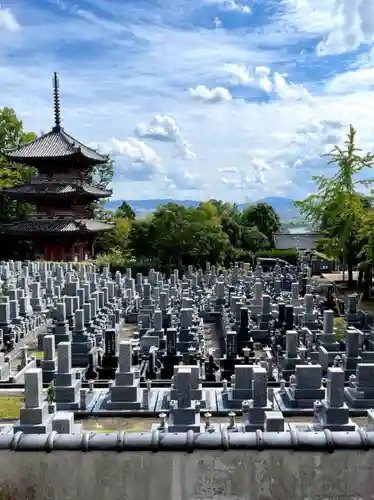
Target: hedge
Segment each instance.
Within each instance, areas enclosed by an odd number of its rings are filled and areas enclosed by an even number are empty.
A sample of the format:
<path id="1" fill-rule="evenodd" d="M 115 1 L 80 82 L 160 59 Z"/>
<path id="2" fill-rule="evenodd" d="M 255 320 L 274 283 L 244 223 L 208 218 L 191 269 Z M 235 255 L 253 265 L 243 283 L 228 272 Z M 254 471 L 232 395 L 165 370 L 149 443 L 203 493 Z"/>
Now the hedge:
<path id="1" fill-rule="evenodd" d="M 256 258 L 265 258 L 282 259 L 286 261 L 292 265 L 296 265 L 298 257 L 298 253 L 296 249 L 270 249 L 272 250 L 261 251 L 256 253 Z"/>

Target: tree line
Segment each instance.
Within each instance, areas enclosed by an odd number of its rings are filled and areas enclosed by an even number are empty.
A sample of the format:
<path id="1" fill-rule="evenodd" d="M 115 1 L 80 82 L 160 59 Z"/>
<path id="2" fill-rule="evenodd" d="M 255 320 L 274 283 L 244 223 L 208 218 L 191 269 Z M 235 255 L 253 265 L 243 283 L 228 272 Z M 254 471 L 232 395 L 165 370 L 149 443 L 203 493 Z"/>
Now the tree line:
<path id="1" fill-rule="evenodd" d="M 281 221 L 272 207 L 265 203 L 261 203 L 249 206 L 242 211 L 233 203 L 228 203 L 217 200 L 202 201 L 197 208 L 170 203 L 161 206 L 153 213 L 143 217 L 137 217 L 129 205 L 124 201 L 119 209 L 112 213 L 102 212 L 101 217 L 115 225 L 114 231 L 99 236 L 96 241 L 96 249 L 99 253 L 99 260 L 126 261 L 133 259 L 159 267 L 180 267 L 186 265 L 203 266 L 207 261 L 221 265 L 225 265 L 240 260 L 249 260 L 251 255 L 261 250 L 273 248 L 273 233 L 280 229 Z"/>
<path id="2" fill-rule="evenodd" d="M 273 208 L 265 203 L 249 205 L 243 210 L 239 210 L 237 204 L 214 200 L 202 202 L 196 208 L 183 206 L 171 203 L 158 207 L 154 213 L 139 218 L 125 201 L 117 211 L 105 210 L 105 203 L 95 204 L 96 218 L 114 223 L 114 231 L 98 235 L 95 244 L 98 261 L 126 265 L 135 259 L 147 265 L 153 265 L 160 268 L 192 264 L 196 266 L 204 265 L 206 261 L 222 265 L 241 260 L 248 260 L 250 256 L 263 250 L 271 251 L 273 247 L 273 233 L 279 231 L 282 223 Z M 320 175 L 313 178 L 317 192 L 295 203 L 299 208 L 307 223 L 320 230 L 324 237 L 317 243 L 317 250 L 337 259 L 348 269 L 348 278 L 352 282 L 354 266 L 361 266 L 361 270 L 369 277 L 374 256 L 374 213 L 372 199 L 372 180 L 367 178 L 374 161 L 374 154 L 362 152 L 356 145 L 356 131 L 351 125 L 344 146 L 335 146 L 326 159 L 326 165 L 335 165 L 335 173 L 331 176 Z M 25 166 L 10 168 L 7 160 L 1 156 L 1 150 L 16 147 L 35 138 L 35 134 L 24 130 L 22 121 L 18 119 L 14 110 L 6 107 L 0 110 L 0 188 L 17 185 L 27 182 L 35 172 L 32 168 Z M 7 199 L 3 195 L 0 199 L 0 223 L 25 218 L 32 209 L 28 204 Z M 102 187 L 109 187 L 113 174 L 113 162 L 108 162 L 94 172 L 95 182 Z"/>

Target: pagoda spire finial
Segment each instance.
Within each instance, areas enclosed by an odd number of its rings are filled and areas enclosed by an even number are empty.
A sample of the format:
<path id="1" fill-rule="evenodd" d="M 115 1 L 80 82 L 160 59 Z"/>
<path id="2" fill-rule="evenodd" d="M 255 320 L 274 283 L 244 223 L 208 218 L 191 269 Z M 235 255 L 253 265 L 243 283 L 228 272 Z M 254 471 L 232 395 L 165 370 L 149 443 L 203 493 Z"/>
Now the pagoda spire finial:
<path id="1" fill-rule="evenodd" d="M 56 72 L 54 72 L 53 77 L 53 89 L 54 111 L 54 124 L 53 131 L 58 132 L 61 130 L 61 125 L 60 104 L 59 83 L 58 76 Z"/>

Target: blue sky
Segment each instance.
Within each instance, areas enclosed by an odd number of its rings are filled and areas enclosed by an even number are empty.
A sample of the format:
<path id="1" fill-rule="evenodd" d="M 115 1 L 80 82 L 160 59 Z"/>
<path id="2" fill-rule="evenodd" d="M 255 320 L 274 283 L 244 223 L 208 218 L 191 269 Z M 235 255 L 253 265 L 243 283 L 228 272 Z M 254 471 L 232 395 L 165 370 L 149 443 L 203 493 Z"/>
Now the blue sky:
<path id="1" fill-rule="evenodd" d="M 287 196 L 298 199 L 314 190 L 311 176 L 330 171 L 322 155 L 343 142 L 351 122 L 357 128 L 359 146 L 366 151 L 373 151 L 374 124 L 374 0 L 38 0 L 3 1 L 0 10 L 0 106 L 12 106 L 28 130 L 48 132 L 52 125 L 52 72 L 57 71 L 60 77 L 63 124 L 67 131 L 86 143 L 112 155 L 115 161 L 114 199 L 174 198 L 179 199 L 207 199 L 211 197 L 240 202 L 272 195 Z"/>

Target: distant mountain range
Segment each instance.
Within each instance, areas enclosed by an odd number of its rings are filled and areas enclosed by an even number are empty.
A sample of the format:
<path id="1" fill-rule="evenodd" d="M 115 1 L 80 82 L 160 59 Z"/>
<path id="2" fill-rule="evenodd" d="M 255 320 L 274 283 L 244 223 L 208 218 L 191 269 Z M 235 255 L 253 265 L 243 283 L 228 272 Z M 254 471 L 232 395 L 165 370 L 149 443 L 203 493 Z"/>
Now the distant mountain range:
<path id="1" fill-rule="evenodd" d="M 137 215 L 143 215 L 155 211 L 159 205 L 163 205 L 171 202 L 188 207 L 197 207 L 200 202 L 196 200 L 159 199 L 146 199 L 144 200 L 126 200 L 129 205 L 130 205 Z M 299 210 L 293 206 L 294 201 L 292 199 L 284 197 L 266 197 L 253 203 L 249 203 L 249 204 L 266 203 L 273 207 L 276 212 L 283 221 L 286 221 L 299 218 L 300 216 Z M 107 203 L 106 208 L 112 210 L 116 210 L 121 204 L 123 200 L 112 200 Z M 238 204 L 239 208 L 242 209 L 249 205 L 247 203 Z"/>

